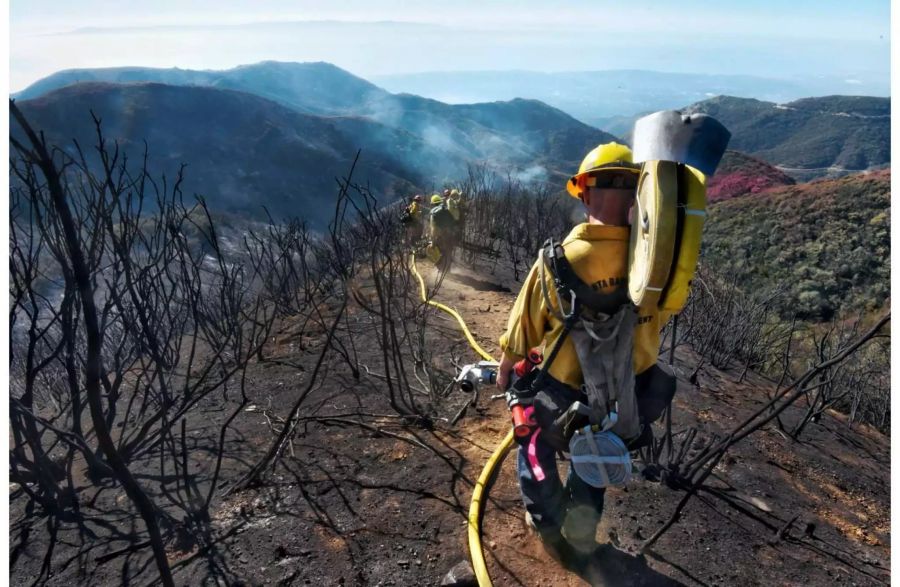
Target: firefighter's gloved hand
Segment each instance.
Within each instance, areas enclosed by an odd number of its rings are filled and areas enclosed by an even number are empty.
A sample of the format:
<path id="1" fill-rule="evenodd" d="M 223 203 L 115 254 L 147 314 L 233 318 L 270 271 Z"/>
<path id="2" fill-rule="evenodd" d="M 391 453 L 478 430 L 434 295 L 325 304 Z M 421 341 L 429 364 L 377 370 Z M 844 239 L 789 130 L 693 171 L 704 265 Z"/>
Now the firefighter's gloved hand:
<path id="1" fill-rule="evenodd" d="M 515 360 L 508 356 L 504 351 L 504 353 L 498 367 L 497 372 L 496 384 L 498 389 L 502 392 L 505 392 L 509 386 L 513 369 L 515 364 Z"/>
<path id="2" fill-rule="evenodd" d="M 518 398 L 516 394 L 507 389 L 505 392 L 505 399 L 508 407 L 510 410 Z"/>

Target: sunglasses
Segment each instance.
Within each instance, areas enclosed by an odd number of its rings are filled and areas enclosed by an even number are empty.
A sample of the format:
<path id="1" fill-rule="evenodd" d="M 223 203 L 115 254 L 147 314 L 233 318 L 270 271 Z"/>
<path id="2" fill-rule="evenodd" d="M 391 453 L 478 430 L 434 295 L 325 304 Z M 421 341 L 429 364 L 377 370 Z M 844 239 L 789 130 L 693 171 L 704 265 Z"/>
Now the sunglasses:
<path id="1" fill-rule="evenodd" d="M 585 187 L 594 187 L 600 189 L 636 189 L 638 182 L 639 174 L 629 173 L 604 173 L 585 178 Z"/>

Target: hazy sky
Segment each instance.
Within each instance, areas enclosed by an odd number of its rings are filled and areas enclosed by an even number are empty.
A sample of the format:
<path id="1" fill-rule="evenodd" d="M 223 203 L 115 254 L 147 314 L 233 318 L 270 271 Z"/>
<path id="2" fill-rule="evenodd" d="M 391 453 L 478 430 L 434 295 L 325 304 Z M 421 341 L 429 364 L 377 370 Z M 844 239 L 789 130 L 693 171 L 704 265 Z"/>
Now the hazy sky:
<path id="1" fill-rule="evenodd" d="M 752 74 L 772 77 L 831 76 L 887 82 L 890 74 L 890 9 L 889 0 L 798 0 L 710 1 L 702 0 L 623 2 L 588 0 L 553 2 L 545 0 L 455 0 L 451 2 L 405 2 L 398 0 L 351 0 L 342 2 L 217 0 L 164 0 L 139 3 L 107 0 L 12 0 L 10 7 L 10 91 L 16 91 L 57 70 L 80 67 L 142 66 L 220 69 L 271 59 L 285 61 L 329 61 L 360 76 L 428 71 L 524 69 L 542 71 L 640 69 L 676 72 Z"/>

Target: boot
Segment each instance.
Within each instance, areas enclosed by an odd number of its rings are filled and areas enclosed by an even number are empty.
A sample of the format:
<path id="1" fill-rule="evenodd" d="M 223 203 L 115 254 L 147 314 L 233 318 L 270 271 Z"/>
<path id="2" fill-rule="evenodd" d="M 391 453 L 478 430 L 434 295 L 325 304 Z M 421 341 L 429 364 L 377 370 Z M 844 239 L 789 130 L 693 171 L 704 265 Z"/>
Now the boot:
<path id="1" fill-rule="evenodd" d="M 600 516 L 593 510 L 586 506 L 575 506 L 568 511 L 561 533 L 574 550 L 579 554 L 589 558 L 600 545 L 596 542 L 596 531 Z"/>
<path id="2" fill-rule="evenodd" d="M 546 552 L 556 561 L 566 568 L 571 570 L 578 557 L 576 552 L 559 531 L 545 530 L 538 532 L 539 537 Z"/>

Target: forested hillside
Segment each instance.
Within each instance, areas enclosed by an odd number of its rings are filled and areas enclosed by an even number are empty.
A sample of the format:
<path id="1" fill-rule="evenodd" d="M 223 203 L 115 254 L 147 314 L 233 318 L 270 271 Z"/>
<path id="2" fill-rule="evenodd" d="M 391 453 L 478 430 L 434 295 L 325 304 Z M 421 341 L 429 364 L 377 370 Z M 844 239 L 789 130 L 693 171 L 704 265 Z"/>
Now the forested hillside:
<path id="1" fill-rule="evenodd" d="M 785 293 L 776 301 L 784 318 L 794 314 L 803 319 L 828 320 L 837 313 L 875 312 L 887 303 L 890 293 L 890 171 L 881 171 L 779 188 L 749 197 L 720 202 L 711 207 L 705 235 L 704 257 L 721 271 L 734 272 L 741 287 L 748 290 L 780 290 Z"/>

